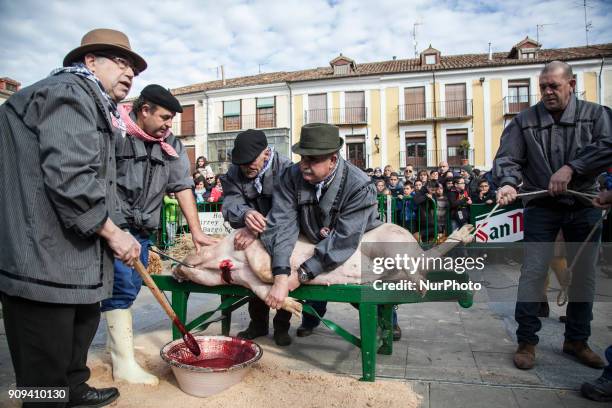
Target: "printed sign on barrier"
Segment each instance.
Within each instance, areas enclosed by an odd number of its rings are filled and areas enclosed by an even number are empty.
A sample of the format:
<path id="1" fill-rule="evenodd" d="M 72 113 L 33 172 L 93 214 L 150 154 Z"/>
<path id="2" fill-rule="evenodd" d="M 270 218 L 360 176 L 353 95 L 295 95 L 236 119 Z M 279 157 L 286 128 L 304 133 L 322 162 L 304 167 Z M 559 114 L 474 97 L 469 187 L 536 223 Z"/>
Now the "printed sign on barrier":
<path id="1" fill-rule="evenodd" d="M 230 226 L 224 223 L 224 219 L 221 212 L 198 212 L 199 219 L 202 230 L 205 234 L 212 235 L 226 235 L 230 234 L 233 230 Z"/>
<path id="2" fill-rule="evenodd" d="M 483 225 L 482 221 L 486 218 L 486 213 L 475 216 L 476 228 L 483 227 L 476 235 L 476 242 L 498 243 L 503 242 L 515 242 L 523 239 L 524 224 L 523 221 L 523 208 L 503 208 L 496 211 Z"/>

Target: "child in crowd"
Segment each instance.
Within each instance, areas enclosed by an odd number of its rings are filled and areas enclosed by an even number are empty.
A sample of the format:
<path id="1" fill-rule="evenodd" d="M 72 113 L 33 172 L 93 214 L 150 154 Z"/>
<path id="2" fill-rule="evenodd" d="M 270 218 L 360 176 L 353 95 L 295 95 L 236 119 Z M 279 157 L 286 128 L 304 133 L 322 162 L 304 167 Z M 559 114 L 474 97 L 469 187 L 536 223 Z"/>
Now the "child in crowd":
<path id="1" fill-rule="evenodd" d="M 203 156 L 199 156 L 196 161 L 196 170 L 200 175 L 204 177 L 209 173 L 213 173 L 212 168 L 207 163 L 207 158 Z"/>
<path id="2" fill-rule="evenodd" d="M 202 177 L 198 177 L 195 181 L 195 186 L 194 193 L 197 205 L 198 204 L 206 202 L 206 194 L 207 192 L 205 186 L 205 179 Z"/>
<path id="3" fill-rule="evenodd" d="M 219 202 L 223 195 L 223 190 L 220 177 L 218 174 L 214 179 L 214 186 L 211 190 L 210 195 L 208 199 L 209 202 Z"/>
<path id="4" fill-rule="evenodd" d="M 450 191 L 447 195 L 451 211 L 451 220 L 453 231 L 461 227 L 465 224 L 469 222 L 469 206 L 472 202 L 465 185 L 465 179 L 462 177 L 457 177 L 454 181 L 454 189 Z"/>
<path id="5" fill-rule="evenodd" d="M 398 199 L 401 200 L 400 205 L 401 205 L 400 210 L 401 218 L 399 218 L 403 221 L 403 225 L 411 232 L 413 232 L 416 228 L 416 213 L 417 207 L 414 202 L 415 191 L 414 191 L 412 182 L 406 181 L 403 186 L 403 191 L 401 195 L 398 195 Z"/>
<path id="6" fill-rule="evenodd" d="M 386 185 L 387 188 L 394 197 L 396 197 L 401 194 L 403 190 L 403 186 L 401 182 L 399 181 L 399 177 L 398 173 L 394 172 L 393 171 L 390 175 L 387 186 Z"/>
<path id="7" fill-rule="evenodd" d="M 385 190 L 387 190 L 386 188 L 386 184 L 384 180 L 385 179 L 377 179 L 375 183 L 376 191 L 378 195 L 386 195 Z"/>
<path id="8" fill-rule="evenodd" d="M 175 192 L 170 192 L 165 195 L 163 200 L 164 204 L 164 216 L 166 228 L 166 245 L 170 246 L 174 244 L 176 235 L 177 227 L 177 222 L 179 218 L 180 207 L 178 201 L 175 196 Z"/>
<path id="9" fill-rule="evenodd" d="M 383 180 L 384 181 L 381 168 L 378 167 L 374 169 L 373 177 L 372 175 L 371 178 L 371 179 L 373 183 L 375 183 L 379 180 Z"/>
<path id="10" fill-rule="evenodd" d="M 471 196 L 473 204 L 486 204 L 490 205 L 494 204 L 496 198 L 494 193 L 490 189 L 489 182 L 485 179 L 481 179 L 478 185 L 479 191 Z"/>
<path id="11" fill-rule="evenodd" d="M 423 182 L 421 180 L 417 179 L 414 183 L 414 189 L 417 193 L 421 191 L 422 191 L 423 187 Z"/>

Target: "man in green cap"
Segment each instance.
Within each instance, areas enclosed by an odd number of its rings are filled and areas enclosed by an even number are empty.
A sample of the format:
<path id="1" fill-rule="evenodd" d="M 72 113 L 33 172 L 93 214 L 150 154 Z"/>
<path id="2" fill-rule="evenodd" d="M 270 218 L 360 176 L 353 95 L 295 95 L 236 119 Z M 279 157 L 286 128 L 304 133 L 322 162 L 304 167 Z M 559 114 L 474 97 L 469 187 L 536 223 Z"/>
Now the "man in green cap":
<path id="1" fill-rule="evenodd" d="M 274 193 L 272 208 L 267 218 L 267 226 L 260 238 L 264 246 L 272 258 L 273 286 L 266 300 L 268 307 L 279 309 L 288 294 L 288 278 L 291 272 L 290 258 L 300 233 L 315 245 L 314 255 L 303 263 L 298 270 L 300 282 L 306 282 L 323 272 L 332 270 L 346 261 L 356 250 L 364 233 L 380 225 L 378 218 L 376 192 L 374 186 L 364 172 L 342 158 L 339 153 L 343 143 L 337 127 L 326 124 L 309 124 L 302 127 L 300 141 L 291 148 L 294 153 L 301 155 L 301 161 L 284 170 L 280 178 L 280 182 Z M 311 334 L 302 332 L 301 336 Z"/>

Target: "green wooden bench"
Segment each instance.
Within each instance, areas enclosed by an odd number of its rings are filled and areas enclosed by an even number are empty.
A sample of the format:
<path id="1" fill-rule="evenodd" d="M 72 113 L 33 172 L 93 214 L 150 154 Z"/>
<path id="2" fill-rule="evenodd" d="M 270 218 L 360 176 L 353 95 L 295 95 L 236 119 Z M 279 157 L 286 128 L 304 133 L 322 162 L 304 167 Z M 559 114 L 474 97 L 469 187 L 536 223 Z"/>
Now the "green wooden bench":
<path id="1" fill-rule="evenodd" d="M 397 304 L 457 300 L 462 307 L 471 307 L 474 295 L 469 291 L 429 291 L 423 298 L 418 292 L 398 291 L 375 291 L 371 285 L 338 285 L 324 286 L 304 285 L 288 294 L 297 300 L 312 300 L 351 303 L 359 310 L 360 337 L 355 336 L 328 319 L 322 319 L 322 323 L 346 340 L 361 349 L 362 359 L 362 381 L 375 381 L 376 363 L 376 353 L 391 355 L 393 350 L 392 309 Z M 154 274 L 153 278 L 161 291 L 171 291 L 171 306 L 189 331 L 204 330 L 213 322 L 221 321 L 223 335 L 229 335 L 232 312 L 246 303 L 254 294 L 248 289 L 241 286 L 227 285 L 210 287 L 188 282 L 179 282 L 171 276 Z M 193 293 L 204 293 L 221 295 L 221 303 L 217 308 L 202 314 L 191 321 L 186 322 L 188 298 Z M 469 278 L 467 274 L 457 274 L 453 272 L 431 272 L 428 276 L 429 281 L 440 281 L 451 279 L 457 282 L 468 282 Z M 180 332 L 173 326 L 173 339 L 181 338 Z M 308 305 L 304 305 L 304 312 L 316 313 Z M 220 317 L 210 319 L 218 312 L 222 313 Z"/>

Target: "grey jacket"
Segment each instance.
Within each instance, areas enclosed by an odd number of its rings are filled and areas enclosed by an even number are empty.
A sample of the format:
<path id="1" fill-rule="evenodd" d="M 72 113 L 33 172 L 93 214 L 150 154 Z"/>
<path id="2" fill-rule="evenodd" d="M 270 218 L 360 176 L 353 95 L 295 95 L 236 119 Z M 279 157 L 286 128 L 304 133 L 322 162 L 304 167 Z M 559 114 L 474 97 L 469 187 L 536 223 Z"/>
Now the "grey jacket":
<path id="1" fill-rule="evenodd" d="M 517 115 L 505 129 L 501 138 L 501 144 L 493 164 L 494 182 L 500 186 L 507 184 L 517 187 L 522 183 L 521 192 L 527 192 L 548 189 L 549 180 L 554 173 L 566 164 L 573 168 L 574 174 L 568 188 L 577 191 L 594 193 L 597 189 L 596 176 L 612 164 L 612 113 L 609 108 L 593 103 L 579 100 L 573 96 L 557 124 L 541 102 Z M 527 197 L 523 199 L 525 205 L 589 205 L 587 201 L 579 199 L 572 195 L 563 195 L 556 198 L 548 197 L 541 198 Z"/>
<path id="2" fill-rule="evenodd" d="M 264 246 L 272 258 L 273 275 L 290 273 L 290 257 L 297 241 L 300 232 L 316 245 L 314 255 L 304 262 L 303 266 L 315 276 L 323 272 L 330 271 L 345 262 L 356 250 L 364 233 L 382 224 L 378 219 L 376 190 L 365 173 L 360 169 L 340 158 L 336 174 L 318 202 L 315 193 L 315 186 L 304 180 L 297 164 L 287 168 L 281 176 L 280 182 L 274 194 L 272 210 L 268 215 L 268 223 L 266 229 L 260 238 Z M 331 230 L 328 237 L 321 236 L 320 230 L 325 227 Z"/>
<path id="3" fill-rule="evenodd" d="M 44 79 L 14 94 L 0 108 L 0 232 L 0 290 L 9 295 L 45 302 L 58 303 L 91 304 L 111 296 L 113 269 L 112 252 L 105 242 L 95 233 L 117 207 L 115 184 L 115 139 L 120 136 L 111 124 L 107 106 L 94 83 L 71 74 L 66 73 Z"/>
<path id="4" fill-rule="evenodd" d="M 159 143 L 148 143 L 129 135 L 117 141 L 116 149 L 117 163 L 117 192 L 120 202 L 121 210 L 117 218 L 113 219 L 117 225 L 150 232 L 158 228 L 160 220 L 160 213 L 165 192 L 177 192 L 192 188 L 194 183 L 190 173 L 190 166 L 188 157 L 182 143 L 174 135 L 170 135 L 165 141 L 175 149 L 179 157 L 173 157 L 163 152 Z"/>
<path id="5" fill-rule="evenodd" d="M 245 226 L 244 217 L 248 210 L 253 209 L 266 216 L 272 207 L 272 195 L 274 190 L 279 183 L 279 178 L 281 173 L 292 164 L 290 160 L 274 152 L 271 167 L 262 175 L 262 192 L 260 193 L 255 189 L 252 179 L 247 179 L 242 173 L 238 165 L 232 165 L 224 176 L 221 177 L 224 196 L 223 200 L 222 213 L 225 220 L 229 222 L 232 228 L 241 228 Z"/>

